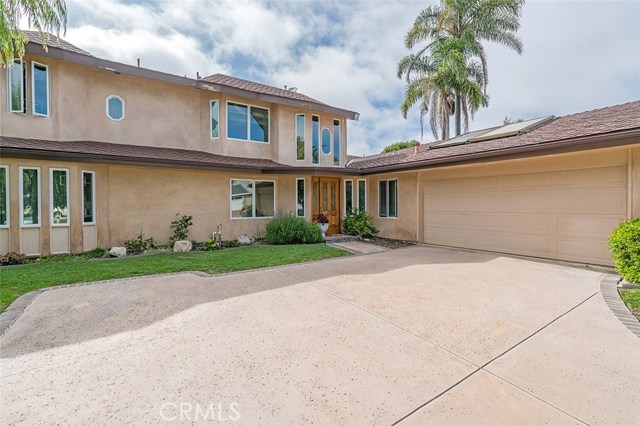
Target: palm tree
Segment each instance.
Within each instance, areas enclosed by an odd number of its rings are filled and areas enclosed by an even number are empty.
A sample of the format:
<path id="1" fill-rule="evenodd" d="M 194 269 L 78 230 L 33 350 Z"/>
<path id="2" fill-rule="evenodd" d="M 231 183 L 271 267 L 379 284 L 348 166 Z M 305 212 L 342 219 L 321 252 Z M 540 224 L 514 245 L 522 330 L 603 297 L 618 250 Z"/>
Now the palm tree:
<path id="1" fill-rule="evenodd" d="M 0 22 L 0 52 L 3 67 L 13 63 L 13 58 L 16 56 L 21 58 L 24 54 L 24 47 L 28 40 L 25 34 L 20 30 L 19 25 L 22 18 L 26 17 L 30 26 L 41 32 L 42 45 L 46 50 L 46 38 L 43 32 L 50 32 L 59 35 L 61 28 L 64 32 L 66 27 L 67 17 L 66 5 L 64 0 L 2 0 L 1 6 L 2 10 Z"/>
<path id="2" fill-rule="evenodd" d="M 455 116 L 456 134 L 461 134 L 462 114 L 467 119 L 470 112 L 473 116 L 473 105 L 479 105 L 475 88 L 469 85 L 474 82 L 480 84 L 485 100 L 479 104 L 487 107 L 487 96 L 488 72 L 486 52 L 481 42 L 490 41 L 505 45 L 520 54 L 523 48 L 521 40 L 516 36 L 524 0 L 442 0 L 439 5 L 426 7 L 418 16 L 405 37 L 405 45 L 409 50 L 424 42 L 429 42 L 416 53 L 407 56 L 400 61 L 397 71 L 400 77 L 405 74 L 408 85 L 415 74 L 422 74 L 420 60 L 428 54 L 434 54 L 434 50 L 444 49 L 447 56 L 442 62 L 441 67 L 449 67 L 446 72 L 450 74 L 449 89 L 454 92 L 455 101 L 453 109 Z M 471 90 L 476 99 L 466 98 Z M 462 66 L 461 59 L 466 60 L 466 66 Z"/>

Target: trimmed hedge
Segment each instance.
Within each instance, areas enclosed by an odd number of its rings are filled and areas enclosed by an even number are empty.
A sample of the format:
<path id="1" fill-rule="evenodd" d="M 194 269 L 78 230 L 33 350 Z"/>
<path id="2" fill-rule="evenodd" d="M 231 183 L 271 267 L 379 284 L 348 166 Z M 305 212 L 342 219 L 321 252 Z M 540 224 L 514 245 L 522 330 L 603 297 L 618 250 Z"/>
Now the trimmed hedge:
<path id="1" fill-rule="evenodd" d="M 303 218 L 290 215 L 277 216 L 266 225 L 266 239 L 267 243 L 275 245 L 294 244 L 311 244 L 324 243 L 321 229 L 315 224 L 308 222 Z"/>
<path id="2" fill-rule="evenodd" d="M 617 229 L 609 236 L 609 247 L 614 259 L 617 271 L 624 277 L 627 282 L 640 284 L 640 218 L 621 222 Z"/>

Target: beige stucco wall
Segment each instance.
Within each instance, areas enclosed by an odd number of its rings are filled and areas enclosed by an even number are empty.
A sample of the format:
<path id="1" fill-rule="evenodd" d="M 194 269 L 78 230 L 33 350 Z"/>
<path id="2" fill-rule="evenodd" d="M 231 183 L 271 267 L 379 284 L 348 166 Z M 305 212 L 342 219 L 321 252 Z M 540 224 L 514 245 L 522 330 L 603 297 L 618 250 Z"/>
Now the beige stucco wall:
<path id="1" fill-rule="evenodd" d="M 367 182 L 368 191 L 367 208 L 369 213 L 373 218 L 372 224 L 379 229 L 381 237 L 414 241 L 418 241 L 417 228 L 418 230 L 417 194 L 418 172 L 406 172 L 402 173 L 394 173 L 379 175 L 368 177 Z M 397 179 L 398 183 L 398 218 L 380 217 L 379 212 L 379 180 Z"/>

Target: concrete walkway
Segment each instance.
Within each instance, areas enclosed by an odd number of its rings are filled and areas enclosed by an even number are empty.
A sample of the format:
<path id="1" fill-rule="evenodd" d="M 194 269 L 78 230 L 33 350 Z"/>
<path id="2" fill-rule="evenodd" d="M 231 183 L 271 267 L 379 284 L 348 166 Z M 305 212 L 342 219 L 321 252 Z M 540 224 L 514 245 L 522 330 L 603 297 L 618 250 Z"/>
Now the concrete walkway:
<path id="1" fill-rule="evenodd" d="M 640 424 L 640 363 L 640 340 L 614 317 L 598 291 L 602 273 L 496 255 L 417 246 L 369 255 L 214 277 L 176 275 L 62 289 L 41 293 L 0 340 L 0 425 L 64 424 L 69 425 L 105 424 L 124 425 L 190 424 L 299 425 L 439 425 Z"/>

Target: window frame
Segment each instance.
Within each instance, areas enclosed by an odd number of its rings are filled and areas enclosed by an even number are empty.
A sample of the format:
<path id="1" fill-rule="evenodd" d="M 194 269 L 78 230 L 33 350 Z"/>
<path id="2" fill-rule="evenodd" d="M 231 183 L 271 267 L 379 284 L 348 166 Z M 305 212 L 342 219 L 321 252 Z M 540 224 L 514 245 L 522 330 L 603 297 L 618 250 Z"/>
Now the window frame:
<path id="1" fill-rule="evenodd" d="M 82 225 L 96 225 L 96 172 L 87 170 L 81 170 L 81 182 L 82 208 Z M 84 207 L 84 197 L 85 193 L 84 184 L 84 174 L 92 174 L 92 184 L 91 188 L 92 196 L 92 221 L 88 222 L 85 222 Z"/>
<path id="2" fill-rule="evenodd" d="M 41 191 L 41 168 L 37 166 L 19 166 L 19 205 L 20 227 L 23 228 L 40 228 L 42 224 L 42 214 Z M 37 178 L 38 216 L 38 224 L 24 224 L 24 181 L 23 174 L 24 170 L 33 170 L 37 170 Z"/>
<path id="3" fill-rule="evenodd" d="M 43 64 L 35 61 L 31 61 L 31 89 L 32 111 L 32 115 L 42 117 L 50 117 L 50 76 L 49 65 Z M 40 66 L 45 68 L 46 72 L 46 78 L 47 114 L 42 114 L 35 111 L 36 106 L 35 97 L 35 80 L 34 75 L 36 66 Z"/>
<path id="4" fill-rule="evenodd" d="M 242 102 L 236 102 L 231 100 L 227 100 L 225 105 L 226 107 L 226 138 L 230 140 L 248 142 L 260 144 L 271 144 L 271 113 L 270 108 L 258 105 L 241 103 Z M 228 124 L 229 117 L 228 110 L 229 103 L 241 106 L 247 107 L 247 139 L 243 139 L 235 138 L 229 136 L 229 130 L 230 126 Z M 251 120 L 250 122 L 251 110 L 253 108 L 258 108 L 262 109 L 267 110 L 268 114 L 267 115 L 268 124 L 267 141 L 257 141 L 251 139 Z"/>
<path id="5" fill-rule="evenodd" d="M 49 168 L 49 175 L 50 189 L 49 194 L 50 198 L 49 209 L 49 218 L 51 227 L 69 227 L 71 219 L 70 216 L 70 170 L 67 168 Z M 53 179 L 54 171 L 64 171 L 66 174 L 66 197 L 67 219 L 67 223 L 62 224 L 60 223 L 56 224 L 54 221 L 54 190 L 53 192 L 54 184 Z"/>
<path id="6" fill-rule="evenodd" d="M 294 147 L 296 154 L 296 161 L 305 161 L 306 155 L 306 115 L 303 113 L 295 113 L 294 132 L 294 143 L 295 143 Z M 302 158 L 298 158 L 298 135 L 299 137 L 298 130 L 298 117 L 303 117 L 303 127 L 302 131 L 303 141 L 302 146 L 303 144 Z"/>
<path id="7" fill-rule="evenodd" d="M 113 121 L 122 121 L 125 117 L 125 102 L 123 98 L 117 95 L 110 95 L 105 99 L 106 114 L 109 119 Z M 109 113 L 109 100 L 112 99 L 117 99 L 121 101 L 122 105 L 122 115 L 123 116 L 118 119 L 111 117 Z"/>
<path id="8" fill-rule="evenodd" d="M 220 137 L 220 101 L 217 99 L 211 99 L 209 103 L 209 110 L 210 116 L 209 125 L 210 135 L 210 139 L 215 140 L 219 139 Z M 218 115 L 217 119 L 218 125 L 218 134 L 217 136 L 213 136 L 213 113 L 212 109 L 213 105 L 214 102 L 218 104 Z"/>
<path id="9" fill-rule="evenodd" d="M 333 125 L 332 139 L 333 157 L 333 163 L 334 167 L 338 167 L 342 164 L 341 157 L 341 152 L 342 150 L 340 145 L 342 138 L 342 127 L 341 120 L 334 117 L 332 121 Z M 336 125 L 338 129 L 337 133 L 338 135 L 337 142 L 337 146 L 336 143 Z M 336 153 L 338 157 L 336 163 Z M 336 151 L 336 147 L 338 148 Z"/>
<path id="10" fill-rule="evenodd" d="M 25 62 L 20 58 L 14 58 L 12 66 L 17 66 L 18 62 L 22 72 L 21 71 L 22 84 L 20 85 L 21 93 L 20 98 L 21 106 L 21 110 L 13 110 L 11 88 L 12 90 L 12 84 L 11 71 L 12 67 L 7 67 L 7 102 L 8 112 L 12 113 L 21 114 L 26 114 L 27 107 L 26 102 L 26 83 L 27 83 Z"/>
<path id="11" fill-rule="evenodd" d="M 296 196 L 295 200 L 296 206 L 296 217 L 306 217 L 306 179 L 304 178 L 296 178 L 296 193 L 295 191 Z M 298 182 L 299 182 L 301 181 L 303 182 L 303 186 L 302 201 L 303 199 L 302 208 L 302 215 L 299 214 L 298 209 L 298 203 L 299 195 L 300 195 L 298 191 L 299 189 Z"/>
<path id="12" fill-rule="evenodd" d="M 9 194 L 10 188 L 10 182 L 9 165 L 0 165 L 0 169 L 5 169 L 5 195 L 6 217 L 6 224 L 0 224 L 0 228 L 9 228 L 11 223 L 10 218 L 10 192 Z"/>
<path id="13" fill-rule="evenodd" d="M 230 178 L 229 195 L 229 204 L 230 220 L 251 220 L 272 219 L 275 217 L 277 210 L 277 193 L 276 182 L 275 180 L 261 179 L 234 178 Z M 249 181 L 253 183 L 252 194 L 252 217 L 233 217 L 233 212 L 231 204 L 233 193 L 232 194 L 234 180 L 239 181 Z M 268 182 L 273 183 L 274 192 L 273 196 L 274 198 L 273 202 L 274 206 L 274 216 L 266 216 L 256 217 L 256 195 L 255 191 L 257 182 Z"/>
<path id="14" fill-rule="evenodd" d="M 313 114 L 312 117 L 312 124 L 311 128 L 312 136 L 312 159 L 312 164 L 320 165 L 321 143 L 321 134 L 322 128 L 320 120 L 320 116 Z M 317 146 L 317 161 L 315 161 L 313 154 L 314 145 Z M 314 132 L 314 123 L 317 123 L 317 132 Z M 314 142 L 314 138 L 318 138 Z"/>
<path id="15" fill-rule="evenodd" d="M 344 201 L 343 208 L 343 214 L 345 217 L 348 212 L 347 207 L 347 182 L 351 183 L 351 210 L 353 210 L 353 198 L 354 194 L 353 179 L 344 179 L 344 192 L 343 203 Z"/>
<path id="16" fill-rule="evenodd" d="M 398 219 L 398 178 L 393 178 L 391 179 L 382 179 L 378 181 L 378 218 L 394 219 Z M 391 182 L 395 182 L 395 216 L 392 216 L 389 214 L 390 210 L 389 183 Z M 384 217 L 381 213 L 381 196 L 380 185 L 385 183 L 386 189 L 386 214 Z"/>
<path id="17" fill-rule="evenodd" d="M 356 200 L 356 204 L 359 212 L 360 211 L 367 211 L 368 194 L 367 193 L 367 180 L 365 179 L 357 179 Z M 360 207 L 360 187 L 359 182 L 364 182 L 364 207 L 362 210 Z"/>

